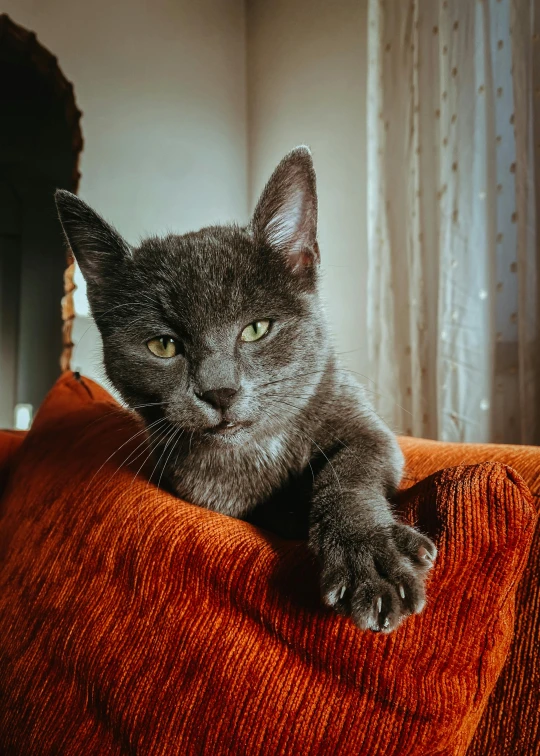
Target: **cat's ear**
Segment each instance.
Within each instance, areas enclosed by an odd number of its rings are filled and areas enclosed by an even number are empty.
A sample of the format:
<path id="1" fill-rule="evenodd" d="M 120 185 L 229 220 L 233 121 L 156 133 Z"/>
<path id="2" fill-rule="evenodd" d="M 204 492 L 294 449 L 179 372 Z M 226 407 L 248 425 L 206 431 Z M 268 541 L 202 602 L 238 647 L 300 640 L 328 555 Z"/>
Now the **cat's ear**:
<path id="1" fill-rule="evenodd" d="M 120 234 L 84 202 L 76 196 L 65 190 L 56 190 L 55 199 L 60 221 L 67 240 L 87 283 L 98 285 L 120 268 L 123 260 L 131 256 L 130 247 Z"/>
<path id="2" fill-rule="evenodd" d="M 293 270 L 302 271 L 319 262 L 319 251 L 317 241 L 317 205 L 316 182 L 311 153 L 308 147 L 300 146 L 288 153 L 278 165 L 267 184 L 257 204 L 251 223 L 251 229 L 256 242 L 277 250 L 284 254 Z"/>

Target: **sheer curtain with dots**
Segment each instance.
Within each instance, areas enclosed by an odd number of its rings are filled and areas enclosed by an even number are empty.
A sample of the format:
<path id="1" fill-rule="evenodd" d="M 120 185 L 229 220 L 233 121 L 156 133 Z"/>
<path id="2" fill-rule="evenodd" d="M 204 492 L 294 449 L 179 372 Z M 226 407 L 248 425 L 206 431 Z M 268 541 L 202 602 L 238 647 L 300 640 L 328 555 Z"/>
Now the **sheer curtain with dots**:
<path id="1" fill-rule="evenodd" d="M 368 316 L 372 378 L 377 385 L 376 408 L 399 432 L 451 441 L 485 441 L 540 444 L 539 321 L 538 257 L 536 223 L 535 162 L 540 151 L 540 105 L 538 11 L 536 0 L 369 0 L 368 65 L 368 216 L 369 261 Z"/>

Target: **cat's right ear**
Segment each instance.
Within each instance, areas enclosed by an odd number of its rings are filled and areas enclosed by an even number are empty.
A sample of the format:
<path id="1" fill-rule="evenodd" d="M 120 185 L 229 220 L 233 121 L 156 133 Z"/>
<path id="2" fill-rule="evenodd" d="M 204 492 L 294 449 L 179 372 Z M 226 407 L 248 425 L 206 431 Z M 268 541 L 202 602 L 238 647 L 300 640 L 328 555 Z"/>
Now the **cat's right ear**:
<path id="1" fill-rule="evenodd" d="M 131 257 L 130 247 L 118 232 L 84 202 L 76 196 L 67 191 L 58 189 L 55 194 L 55 199 L 59 217 L 64 233 L 87 284 L 98 285 L 117 271 L 124 259 Z"/>

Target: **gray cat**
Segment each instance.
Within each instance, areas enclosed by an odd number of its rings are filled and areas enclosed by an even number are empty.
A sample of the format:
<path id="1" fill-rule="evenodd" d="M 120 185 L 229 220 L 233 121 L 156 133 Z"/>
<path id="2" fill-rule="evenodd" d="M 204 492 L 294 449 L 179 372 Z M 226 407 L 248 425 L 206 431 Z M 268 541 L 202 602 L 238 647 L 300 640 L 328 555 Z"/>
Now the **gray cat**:
<path id="1" fill-rule="evenodd" d="M 420 612 L 425 604 L 424 579 L 437 553 L 430 539 L 395 519 L 388 501 L 400 482 L 404 460 L 394 436 L 367 403 L 362 388 L 336 363 L 318 294 L 317 202 L 315 177 L 310 150 L 300 146 L 282 159 L 263 192 L 249 226 L 214 226 L 180 236 L 151 237 L 135 249 L 79 198 L 59 189 L 55 197 L 64 232 L 85 278 L 92 311 L 103 339 L 106 375 L 130 407 L 136 409 L 147 425 L 159 474 L 170 490 L 189 502 L 295 536 L 304 534 L 320 562 L 323 600 L 366 630 L 390 632 L 409 614 Z"/>

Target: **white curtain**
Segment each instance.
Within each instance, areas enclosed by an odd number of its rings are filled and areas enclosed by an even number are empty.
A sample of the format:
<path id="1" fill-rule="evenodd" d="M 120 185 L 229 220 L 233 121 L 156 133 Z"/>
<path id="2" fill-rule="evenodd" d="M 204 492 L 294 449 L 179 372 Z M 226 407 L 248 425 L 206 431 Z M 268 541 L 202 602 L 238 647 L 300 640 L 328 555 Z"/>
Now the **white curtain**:
<path id="1" fill-rule="evenodd" d="M 369 257 L 368 314 L 371 366 L 379 412 L 400 432 L 450 441 L 485 441 L 540 444 L 539 321 L 538 257 L 536 225 L 535 162 L 540 153 L 540 130 L 535 130 L 540 104 L 538 16 L 534 11 L 535 0 L 369 0 L 368 65 L 368 218 Z"/>

